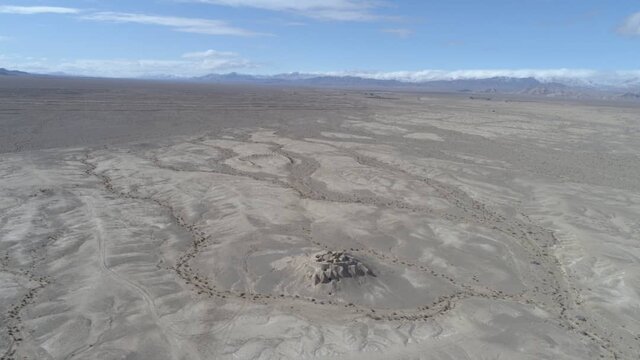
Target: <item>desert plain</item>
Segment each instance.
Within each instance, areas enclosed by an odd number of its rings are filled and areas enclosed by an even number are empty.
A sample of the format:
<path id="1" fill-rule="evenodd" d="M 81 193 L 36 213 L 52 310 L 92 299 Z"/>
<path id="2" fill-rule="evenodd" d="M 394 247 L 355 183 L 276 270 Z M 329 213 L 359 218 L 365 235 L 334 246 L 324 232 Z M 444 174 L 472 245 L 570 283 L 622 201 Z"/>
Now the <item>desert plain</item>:
<path id="1" fill-rule="evenodd" d="M 492 95 L 482 96 L 391 91 L 259 87 L 118 80 L 5 77 L 0 80 L 0 359 L 638 359 L 640 352 L 640 110 L 639 104 Z"/>

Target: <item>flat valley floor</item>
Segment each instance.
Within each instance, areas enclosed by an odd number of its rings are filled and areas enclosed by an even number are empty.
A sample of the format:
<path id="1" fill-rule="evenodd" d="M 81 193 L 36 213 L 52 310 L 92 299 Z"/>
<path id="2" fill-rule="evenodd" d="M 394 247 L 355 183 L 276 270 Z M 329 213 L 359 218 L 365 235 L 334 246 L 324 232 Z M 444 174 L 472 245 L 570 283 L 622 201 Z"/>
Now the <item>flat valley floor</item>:
<path id="1" fill-rule="evenodd" d="M 640 114 L 639 105 L 501 97 L 473 98 L 468 95 L 342 90 L 287 89 L 106 80 L 5 77 L 0 82 L 0 359 L 637 359 L 640 352 Z"/>

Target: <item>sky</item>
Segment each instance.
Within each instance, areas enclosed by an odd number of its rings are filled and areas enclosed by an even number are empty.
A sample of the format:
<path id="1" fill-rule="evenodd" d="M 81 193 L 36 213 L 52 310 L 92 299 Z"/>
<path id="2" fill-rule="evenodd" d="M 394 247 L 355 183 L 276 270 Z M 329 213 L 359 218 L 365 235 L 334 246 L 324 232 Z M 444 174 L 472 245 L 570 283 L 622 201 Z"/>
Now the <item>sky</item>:
<path id="1" fill-rule="evenodd" d="M 237 72 L 255 74 L 272 74 L 292 72 L 342 74 L 366 74 L 371 77 L 413 80 L 489 76 L 493 75 L 594 77 L 604 74 L 611 76 L 640 76 L 640 0 L 261 0 L 22 0 L 0 1 L 0 67 L 40 73 L 64 72 L 70 74 L 114 77 L 177 76 L 198 76 L 210 73 Z"/>

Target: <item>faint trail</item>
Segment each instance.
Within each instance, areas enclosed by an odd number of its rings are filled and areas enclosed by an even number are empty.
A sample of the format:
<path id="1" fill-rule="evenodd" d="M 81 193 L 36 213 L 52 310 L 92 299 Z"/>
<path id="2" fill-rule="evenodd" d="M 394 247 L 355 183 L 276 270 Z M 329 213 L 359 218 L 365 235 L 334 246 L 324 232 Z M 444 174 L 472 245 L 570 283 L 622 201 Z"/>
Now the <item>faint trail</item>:
<path id="1" fill-rule="evenodd" d="M 283 145 L 267 142 L 261 143 L 273 146 L 272 151 L 289 159 L 289 176 L 287 181 L 266 173 L 251 173 L 235 169 L 221 162 L 235 155 L 230 149 L 224 149 L 223 159 L 219 159 L 214 168 L 203 170 L 187 170 L 164 164 L 156 157 L 148 158 L 157 167 L 173 171 L 219 174 L 245 177 L 258 181 L 264 181 L 295 191 L 299 198 L 333 202 L 363 204 L 380 207 L 438 215 L 450 220 L 477 223 L 496 230 L 519 241 L 548 271 L 540 273 L 552 286 L 539 297 L 532 298 L 525 293 L 517 294 L 507 294 L 485 287 L 460 283 L 452 277 L 438 273 L 419 264 L 378 253 L 371 249 L 354 249 L 354 251 L 363 251 L 385 262 L 396 262 L 447 280 L 459 290 L 452 295 L 441 297 L 434 302 L 412 309 L 398 310 L 376 309 L 350 304 L 342 304 L 324 300 L 324 307 L 337 307 L 378 320 L 422 321 L 441 315 L 453 309 L 459 301 L 473 297 L 513 301 L 525 304 L 535 304 L 539 307 L 549 309 L 546 298 L 560 305 L 560 325 L 571 329 L 580 328 L 564 314 L 568 306 L 569 293 L 563 285 L 563 278 L 548 248 L 555 242 L 551 232 L 515 219 L 508 219 L 492 211 L 484 204 L 473 199 L 457 188 L 428 178 L 415 175 L 403 169 L 345 149 L 340 150 L 362 165 L 401 173 L 424 183 L 436 191 L 454 206 L 455 211 L 435 211 L 429 208 L 417 207 L 400 201 L 330 192 L 314 183 L 311 177 L 319 165 L 314 160 L 283 150 Z M 187 223 L 172 206 L 151 197 L 143 197 L 116 191 L 108 177 L 93 173 L 103 180 L 106 189 L 119 196 L 150 201 L 167 208 L 177 224 L 191 234 L 193 239 L 193 247 L 180 257 L 174 269 L 186 283 L 194 287 L 198 294 L 223 298 L 230 297 L 265 305 L 281 303 L 285 299 L 294 306 L 320 306 L 315 299 L 283 294 L 265 294 L 250 292 L 237 292 L 219 289 L 204 276 L 199 274 L 190 266 L 190 262 L 209 241 L 211 236 L 198 229 L 197 225 Z M 601 343 L 603 348 L 608 349 L 599 337 L 582 329 L 583 335 Z M 214 332 L 222 331 L 233 322 L 234 317 Z M 310 233 L 305 238 L 319 247 L 327 247 L 311 239 Z M 96 167 L 85 160 L 85 166 Z"/>
<path id="2" fill-rule="evenodd" d="M 363 200 L 359 198 L 356 200 L 348 199 L 349 195 L 338 193 L 317 192 L 307 180 L 318 167 L 317 163 L 307 158 L 299 158 L 296 154 L 282 151 L 282 146 L 274 143 L 265 143 L 274 147 L 273 152 L 286 156 L 289 160 L 290 171 L 295 175 L 289 175 L 289 181 L 284 181 L 272 175 L 261 173 L 251 173 L 235 169 L 221 162 L 234 156 L 233 151 L 208 144 L 218 151 L 224 151 L 225 156 L 218 161 L 214 169 L 204 170 L 183 169 L 163 164 L 157 157 L 153 156 L 148 158 L 157 167 L 176 172 L 221 174 L 244 177 L 259 181 L 266 181 L 278 186 L 295 191 L 300 198 L 358 204 L 367 203 L 381 207 L 390 207 L 405 210 L 410 207 L 399 201 L 391 202 L 383 199 Z M 415 320 L 426 319 L 453 308 L 453 303 L 464 298 L 473 297 L 479 297 L 524 302 L 520 294 L 509 295 L 498 291 L 475 285 L 461 284 L 448 275 L 439 273 L 425 266 L 380 253 L 371 249 L 364 249 L 352 248 L 354 252 L 364 252 L 387 263 L 398 263 L 446 280 L 459 290 L 454 295 L 442 298 L 433 303 L 416 308 L 413 313 L 408 309 L 401 311 L 388 311 L 384 309 L 377 309 L 379 314 L 372 313 L 370 308 L 334 303 L 325 300 L 325 306 L 336 306 L 349 308 L 356 313 L 362 313 L 376 320 Z M 182 256 L 175 269 L 184 277 L 188 273 L 187 282 L 199 288 L 198 293 L 203 293 L 212 296 L 234 296 L 263 304 L 277 302 L 281 299 L 305 303 L 317 306 L 315 299 L 292 296 L 284 294 L 264 294 L 247 291 L 240 293 L 234 293 L 227 290 L 222 292 L 206 280 L 204 276 L 196 275 L 187 261 L 194 257 L 204 240 L 205 233 L 196 231 L 197 226 L 187 224 L 182 217 L 176 216 L 178 224 L 191 232 L 195 232 L 194 248 Z M 302 228 L 303 237 L 313 244 L 321 248 L 329 247 L 312 239 L 310 230 Z"/>
<path id="3" fill-rule="evenodd" d="M 140 286 L 126 277 L 111 269 L 107 263 L 106 247 L 104 239 L 105 232 L 103 222 L 95 211 L 96 207 L 91 196 L 86 196 L 83 201 L 88 209 L 90 221 L 94 222 L 97 231 L 94 233 L 98 244 L 99 258 L 99 263 L 101 270 L 117 281 L 133 289 L 144 301 L 145 307 L 151 314 L 156 322 L 159 323 L 160 319 L 154 302 L 148 292 L 141 286 Z"/>
<path id="4" fill-rule="evenodd" d="M 98 246 L 98 263 L 101 270 L 114 280 L 133 290 L 143 300 L 145 309 L 152 317 L 154 322 L 161 331 L 166 339 L 170 339 L 165 330 L 169 330 L 175 335 L 174 331 L 171 327 L 167 327 L 158 312 L 155 304 L 149 293 L 144 288 L 133 281 L 113 270 L 108 265 L 105 240 L 105 231 L 103 223 L 96 211 L 96 206 L 94 202 L 93 196 L 83 196 L 82 200 L 88 211 L 88 217 L 89 221 L 94 223 L 96 231 L 94 233 Z M 76 357 L 90 349 L 92 344 L 88 344 L 83 348 L 77 350 L 66 358 L 71 359 Z"/>
<path id="5" fill-rule="evenodd" d="M 143 301 L 145 310 L 151 315 L 154 322 L 168 341 L 177 346 L 171 347 L 175 349 L 180 348 L 175 341 L 176 338 L 185 339 L 192 337 L 192 334 L 187 335 L 176 329 L 174 325 L 167 323 L 159 313 L 156 305 L 151 295 L 144 287 L 115 271 L 108 266 L 106 244 L 104 239 L 106 232 L 104 225 L 97 213 L 93 197 L 89 196 L 83 196 L 82 201 L 88 209 L 90 217 L 90 221 L 93 221 L 97 230 L 94 234 L 98 245 L 98 263 L 101 270 L 113 279 L 134 291 Z M 85 167 L 85 174 L 99 178 L 102 184 L 107 191 L 119 197 L 129 199 L 135 200 L 135 197 L 117 192 L 113 186 L 110 178 L 96 173 L 94 165 L 88 162 L 88 153 L 80 161 Z M 90 349 L 95 344 L 88 344 L 82 348 L 75 351 L 67 357 L 69 359 L 74 358 Z M 159 202 L 153 201 L 157 206 Z M 146 199 L 137 199 L 140 200 L 148 200 Z"/>
<path id="6" fill-rule="evenodd" d="M 349 149 L 330 145 L 364 166 L 383 169 L 417 179 L 433 189 L 443 198 L 448 200 L 458 212 L 439 212 L 439 216 L 452 221 L 464 221 L 481 225 L 498 231 L 514 239 L 530 253 L 533 262 L 542 264 L 547 271 L 538 273 L 546 283 L 544 287 L 525 290 L 525 293 L 509 296 L 491 289 L 481 288 L 471 285 L 459 285 L 452 277 L 444 276 L 451 283 L 468 291 L 472 294 L 483 297 L 520 299 L 521 303 L 526 297 L 528 302 L 549 309 L 549 306 L 542 305 L 546 298 L 559 305 L 559 315 L 561 326 L 573 330 L 598 343 L 615 358 L 616 353 L 611 351 L 609 345 L 612 341 L 593 326 L 587 331 L 584 324 L 576 320 L 574 315 L 570 317 L 567 311 L 578 307 L 573 298 L 558 260 L 551 252 L 551 247 L 557 243 L 554 232 L 534 224 L 524 222 L 518 219 L 505 217 L 497 213 L 481 202 L 474 199 L 457 187 L 409 172 L 402 168 L 378 160 Z M 273 151 L 287 157 L 291 162 L 289 180 L 284 186 L 293 189 L 303 198 L 318 200 L 353 203 L 362 203 L 378 207 L 387 207 L 425 213 L 431 215 L 435 213 L 432 209 L 412 206 L 399 201 L 387 201 L 375 198 L 364 198 L 348 199 L 349 195 L 331 193 L 325 190 L 319 193 L 318 188 L 310 178 L 319 165 L 315 161 L 282 149 L 283 145 L 272 142 L 256 142 L 275 146 Z M 418 265 L 397 259 L 392 259 L 410 266 Z M 526 295 L 526 293 L 543 295 L 536 299 Z M 384 261 L 390 260 L 376 254 L 374 255 Z"/>
<path id="7" fill-rule="evenodd" d="M 204 276 L 198 273 L 191 267 L 190 262 L 199 252 L 202 247 L 207 246 L 207 242 L 211 236 L 198 229 L 196 225 L 187 223 L 182 216 L 177 214 L 173 207 L 153 198 L 142 197 L 118 192 L 114 187 L 109 177 L 95 173 L 95 166 L 89 162 L 88 157 L 81 161 L 87 168 L 87 173 L 101 179 L 106 189 L 119 196 L 127 198 L 151 201 L 168 209 L 178 225 L 192 235 L 193 241 L 192 247 L 179 258 L 174 268 L 176 272 L 186 283 L 195 288 L 198 294 L 222 298 L 231 297 L 260 304 L 275 304 L 280 303 L 282 299 L 287 299 L 293 303 L 302 306 L 318 306 L 315 299 L 283 294 L 264 294 L 246 291 L 240 292 L 219 289 Z M 453 308 L 453 302 L 463 298 L 474 296 L 487 296 L 483 294 L 477 294 L 461 291 L 450 296 L 439 299 L 434 303 L 425 305 L 414 310 L 396 311 L 381 309 L 373 309 L 366 307 L 354 305 L 335 303 L 331 301 L 326 301 L 324 306 L 331 306 L 349 309 L 356 314 L 362 314 L 377 320 L 426 320 Z"/>
<path id="8" fill-rule="evenodd" d="M 121 193 L 115 189 L 110 178 L 95 172 L 95 166 L 89 162 L 88 154 L 81 162 L 85 165 L 87 174 L 99 178 L 107 191 L 119 197 L 150 202 L 167 210 L 175 223 L 192 236 L 192 247 L 178 258 L 175 266 L 171 268 L 179 277 L 189 285 L 196 288 L 198 294 L 208 293 L 209 295 L 224 298 L 231 295 L 231 291 L 220 291 L 211 286 L 205 277 L 196 273 L 191 267 L 189 263 L 205 246 L 210 237 L 193 225 L 187 223 L 181 215 L 171 206 L 153 198 L 133 195 L 129 193 Z M 103 237 L 104 230 L 100 221 L 95 215 L 95 208 L 89 199 L 87 206 L 91 209 L 93 217 L 100 224 L 98 238 L 101 268 L 137 291 L 145 301 L 146 307 L 152 314 L 157 324 L 163 324 L 162 318 L 158 314 L 152 298 L 145 289 L 128 279 L 121 276 L 109 268 L 106 261 L 105 248 Z M 206 331 L 200 334 L 183 335 L 171 326 L 168 327 L 174 335 L 182 338 L 208 334 L 214 334 L 225 330 L 233 320 L 239 316 L 246 306 L 246 299 L 241 302 L 241 307 L 229 321 L 212 331 Z"/>
<path id="9" fill-rule="evenodd" d="M 289 181 L 284 181 L 270 174 L 254 173 L 238 170 L 220 162 L 236 155 L 232 151 L 214 146 L 216 150 L 221 151 L 226 150 L 223 159 L 219 160 L 215 169 L 205 170 L 187 170 L 164 164 L 155 156 L 149 159 L 159 168 L 177 172 L 222 174 L 245 177 L 253 180 L 270 182 L 275 185 L 295 191 L 300 198 L 349 204 L 365 204 L 380 207 L 389 207 L 400 210 L 415 211 L 432 214 L 431 209 L 412 206 L 399 201 L 390 201 L 383 198 L 354 196 L 347 194 L 331 192 L 324 190 L 317 190 L 318 185 L 311 182 L 310 178 L 320 165 L 311 159 L 282 150 L 282 145 L 269 142 L 265 143 L 248 141 L 247 142 L 272 145 L 274 153 L 288 157 L 290 170 Z M 425 266 L 393 256 L 383 254 L 371 249 L 359 248 L 350 248 L 351 251 L 365 252 L 369 255 L 389 263 L 399 263 L 444 279 L 460 289 L 477 293 L 481 296 L 494 296 L 504 298 L 509 296 L 498 291 L 481 287 L 476 285 L 460 284 L 450 276 L 433 270 Z M 303 228 L 303 235 L 309 242 L 321 248 L 329 249 L 329 247 L 312 239 L 310 229 Z M 510 296 L 514 299 L 521 294 Z"/>

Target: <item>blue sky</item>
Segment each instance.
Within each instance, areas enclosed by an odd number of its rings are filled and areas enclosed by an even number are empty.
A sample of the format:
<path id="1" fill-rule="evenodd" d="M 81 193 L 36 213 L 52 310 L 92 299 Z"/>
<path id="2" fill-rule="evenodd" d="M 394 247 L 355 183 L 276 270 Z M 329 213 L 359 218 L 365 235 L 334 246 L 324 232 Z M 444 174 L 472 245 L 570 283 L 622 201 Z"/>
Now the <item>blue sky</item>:
<path id="1" fill-rule="evenodd" d="M 63 72 L 87 75 L 114 76 L 142 76 L 160 74 L 190 76 L 229 71 L 264 74 L 299 71 L 319 73 L 372 74 L 391 77 L 442 76 L 454 73 L 467 75 L 514 73 L 567 74 L 579 76 L 614 71 L 640 74 L 640 2 L 633 0 L 457 0 L 437 1 L 423 0 L 135 0 L 15 0 L 10 2 L 0 1 L 0 67 L 39 72 Z"/>

